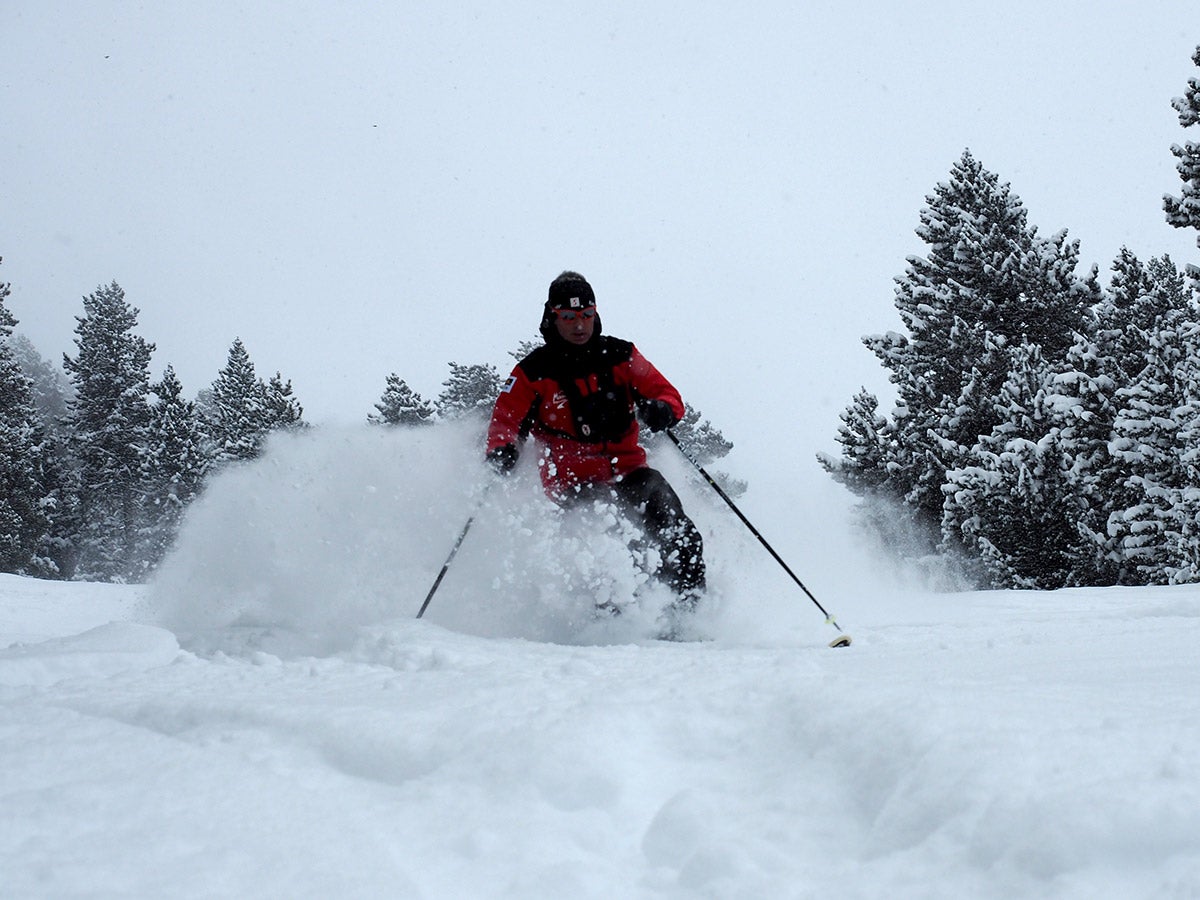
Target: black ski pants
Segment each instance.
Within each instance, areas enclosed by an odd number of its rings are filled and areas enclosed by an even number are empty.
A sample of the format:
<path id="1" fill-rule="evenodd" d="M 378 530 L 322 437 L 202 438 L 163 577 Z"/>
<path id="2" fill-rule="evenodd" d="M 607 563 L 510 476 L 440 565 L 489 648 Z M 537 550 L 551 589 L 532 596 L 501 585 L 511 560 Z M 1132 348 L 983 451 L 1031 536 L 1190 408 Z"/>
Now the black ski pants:
<path id="1" fill-rule="evenodd" d="M 646 539 L 658 552 L 662 564 L 654 575 L 672 589 L 680 599 L 692 604 L 704 589 L 706 573 L 702 537 L 691 519 L 685 514 L 679 497 L 659 471 L 644 466 L 609 484 L 594 484 L 580 491 L 574 499 L 598 499 L 605 489 L 610 490 L 618 507 L 636 523 L 640 524 Z"/>

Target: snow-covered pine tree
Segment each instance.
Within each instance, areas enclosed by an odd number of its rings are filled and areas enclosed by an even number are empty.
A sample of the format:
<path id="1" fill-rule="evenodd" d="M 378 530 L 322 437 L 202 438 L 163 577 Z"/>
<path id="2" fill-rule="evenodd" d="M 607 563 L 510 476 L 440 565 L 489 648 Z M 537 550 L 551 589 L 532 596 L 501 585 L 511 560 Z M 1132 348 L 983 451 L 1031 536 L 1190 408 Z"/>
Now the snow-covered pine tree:
<path id="1" fill-rule="evenodd" d="M 26 336 L 14 332 L 10 341 L 21 369 L 31 380 L 33 400 L 42 428 L 42 438 L 38 452 L 34 458 L 43 495 L 41 506 L 51 522 L 50 532 L 39 548 L 36 574 L 42 577 L 62 577 L 73 570 L 75 536 L 79 533 L 77 485 L 78 481 L 71 459 L 69 430 L 67 423 L 74 392 L 61 367 L 54 365 L 41 355 Z"/>
<path id="2" fill-rule="evenodd" d="M 463 365 L 452 362 L 448 364 L 451 370 L 449 378 L 443 384 L 443 390 L 435 402 L 435 407 L 439 416 L 446 419 L 453 419 L 473 414 L 486 414 L 490 412 L 503 385 L 503 381 L 496 367 L 491 364 L 475 364 Z"/>
<path id="3" fill-rule="evenodd" d="M 143 490 L 140 561 L 145 571 L 152 571 L 159 564 L 174 541 L 185 509 L 200 492 L 209 464 L 205 433 L 195 403 L 182 397 L 182 386 L 172 366 L 167 366 L 161 381 L 150 386 L 156 400 L 152 405 L 147 439 L 142 458 Z"/>
<path id="4" fill-rule="evenodd" d="M 1043 240 L 1027 221 L 1027 212 L 1018 197 L 966 151 L 928 200 L 916 233 L 930 248 L 924 257 L 910 257 L 906 274 L 897 280 L 895 303 L 907 332 L 865 337 L 864 342 L 881 360 L 898 392 L 891 419 L 863 430 L 884 442 L 876 453 L 858 445 L 855 458 L 823 462 L 832 475 L 853 489 L 871 485 L 871 491 L 912 507 L 921 530 L 937 534 L 942 516 L 944 472 L 963 463 L 978 439 L 1002 421 L 992 402 L 1008 374 L 1003 365 L 992 365 L 987 360 L 1004 355 L 1006 346 L 1037 344 L 1048 366 L 1064 360 L 1074 334 L 1085 326 L 1088 308 L 1099 296 L 1095 277 L 1077 279 L 1078 243 L 1067 241 L 1065 231 Z M 866 425 L 860 396 L 846 413 L 859 426 Z"/>
<path id="5" fill-rule="evenodd" d="M 889 455 L 888 446 L 891 439 L 891 425 L 886 418 L 878 412 L 879 399 L 864 387 L 856 394 L 851 403 L 840 415 L 842 424 L 839 428 L 837 440 L 842 449 L 842 456 L 838 458 L 822 453 L 817 456 L 823 468 L 857 495 L 864 496 L 879 488 L 887 479 L 886 461 Z"/>
<path id="6" fill-rule="evenodd" d="M 85 315 L 77 318 L 76 358 L 64 355 L 64 368 L 73 381 L 76 393 L 68 419 L 71 432 L 71 450 L 78 467 L 80 527 L 76 579 L 126 581 L 141 574 L 137 557 L 141 491 L 141 454 L 146 441 L 150 414 L 148 365 L 154 346 L 135 334 L 138 311 L 127 302 L 123 291 L 115 281 L 83 299 Z"/>
<path id="7" fill-rule="evenodd" d="M 1176 167 L 1183 185 L 1180 197 L 1164 194 L 1163 205 L 1168 223 L 1175 227 L 1195 229 L 1200 232 L 1200 142 L 1188 141 L 1171 147 L 1171 153 L 1179 160 Z M 1172 105 L 1178 113 L 1180 125 L 1186 129 L 1200 124 L 1200 77 L 1193 76 L 1189 80 L 1185 95 L 1172 99 Z M 1191 57 L 1194 63 L 1200 67 L 1200 45 Z M 1200 246 L 1200 233 L 1196 245 Z"/>
<path id="8" fill-rule="evenodd" d="M 1113 511 L 1108 526 L 1126 564 L 1123 579 L 1134 584 L 1163 584 L 1168 579 L 1165 570 L 1172 563 L 1172 546 L 1177 540 L 1176 506 L 1178 493 L 1184 486 L 1177 410 L 1184 401 L 1184 387 L 1178 378 L 1189 349 L 1179 323 L 1166 322 L 1148 334 L 1147 363 L 1137 381 L 1115 392 L 1118 406 L 1109 453 L 1124 467 L 1125 508 Z"/>
<path id="9" fill-rule="evenodd" d="M 1145 364 L 1145 335 L 1141 329 L 1154 320 L 1145 299 L 1151 295 L 1153 287 L 1146 266 L 1127 247 L 1122 247 L 1112 266 L 1110 285 L 1096 308 L 1096 321 L 1097 335 L 1115 375 L 1122 384 L 1133 382 Z"/>
<path id="10" fill-rule="evenodd" d="M 432 406 L 395 373 L 387 375 L 385 389 L 379 402 L 374 405 L 377 412 L 368 415 L 368 423 L 389 426 L 406 426 L 431 424 L 434 411 Z"/>
<path id="11" fill-rule="evenodd" d="M 241 339 L 235 338 L 223 367 L 211 387 L 198 393 L 197 407 L 201 422 L 206 432 L 208 453 L 214 466 L 233 461 L 258 458 L 267 435 L 276 430 L 299 430 L 309 427 L 303 419 L 303 409 L 295 396 L 291 383 L 278 372 L 266 384 L 256 374 L 254 365 Z"/>
<path id="12" fill-rule="evenodd" d="M 1152 508 L 1162 510 L 1174 501 L 1162 495 L 1148 507 L 1144 481 L 1130 479 L 1140 465 L 1136 442 L 1140 431 L 1151 426 L 1141 421 L 1132 408 L 1120 409 L 1135 399 L 1144 407 L 1155 393 L 1162 395 L 1163 364 L 1150 342 L 1162 344 L 1164 331 L 1173 334 L 1166 343 L 1179 342 L 1195 316 L 1184 277 L 1168 256 L 1142 263 L 1124 247 L 1113 264 L 1111 285 L 1096 308 L 1094 342 L 1096 389 L 1104 392 L 1110 439 L 1105 444 L 1106 463 L 1097 459 L 1092 476 L 1080 483 L 1093 500 L 1090 506 L 1096 538 L 1104 547 L 1109 569 L 1119 583 L 1144 583 L 1148 575 L 1137 567 L 1146 565 L 1142 552 L 1130 538 L 1131 522 L 1120 522 L 1136 509 L 1146 516 Z M 1178 363 L 1169 364 L 1172 395 L 1161 399 L 1161 413 L 1178 405 L 1181 385 Z M 1119 414 L 1123 417 L 1120 429 L 1115 426 Z M 1099 438 L 1100 424 L 1091 433 Z M 1111 583 L 1105 578 L 1093 583 Z M 1108 514 L 1099 516 L 1105 506 Z"/>
<path id="13" fill-rule="evenodd" d="M 1089 334 L 1078 334 L 1062 371 L 1054 377 L 1054 388 L 1062 398 L 1061 442 L 1067 455 L 1069 490 L 1076 504 L 1077 516 L 1078 548 L 1074 555 L 1069 583 L 1075 585 L 1112 585 L 1120 580 L 1120 553 L 1108 531 L 1108 523 L 1115 499 L 1121 495 L 1124 473 L 1108 452 L 1116 410 L 1114 399 L 1117 388 L 1124 383 L 1114 380 L 1110 333 L 1094 330 Z"/>
<path id="14" fill-rule="evenodd" d="M 300 430 L 308 427 L 308 423 L 303 420 L 303 409 L 295 396 L 290 379 L 285 382 L 281 374 L 277 371 L 264 387 L 264 409 L 268 431 L 283 430 Z"/>
<path id="15" fill-rule="evenodd" d="M 50 574 L 54 568 L 42 556 L 52 527 L 47 512 L 46 494 L 41 463 L 45 451 L 42 423 L 34 405 L 32 382 L 23 372 L 12 346 L 12 329 L 18 323 L 4 303 L 10 292 L 9 283 L 0 282 L 0 572 L 23 574 Z"/>
<path id="16" fill-rule="evenodd" d="M 39 542 L 31 574 L 47 578 L 63 577 L 73 571 L 75 539 L 79 531 L 78 504 L 78 475 L 70 458 L 69 441 L 70 436 L 67 424 L 73 390 L 62 371 L 40 355 L 30 340 L 22 334 L 12 333 L 8 341 L 18 365 L 30 382 L 39 440 L 30 450 L 28 463 L 35 470 L 39 486 L 39 510 L 49 521 L 49 530 Z"/>
<path id="17" fill-rule="evenodd" d="M 253 363 L 241 339 L 236 337 L 230 348 L 225 366 L 220 370 L 201 409 L 213 463 L 217 465 L 232 461 L 252 459 L 258 456 L 262 442 L 269 428 L 264 384 L 256 375 Z"/>

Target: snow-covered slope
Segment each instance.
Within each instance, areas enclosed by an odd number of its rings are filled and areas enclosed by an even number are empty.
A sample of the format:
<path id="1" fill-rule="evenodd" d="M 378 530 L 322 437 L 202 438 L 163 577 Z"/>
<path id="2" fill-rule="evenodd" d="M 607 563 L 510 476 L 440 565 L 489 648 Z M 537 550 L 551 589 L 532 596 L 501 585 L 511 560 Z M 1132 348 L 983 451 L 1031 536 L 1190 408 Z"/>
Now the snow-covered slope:
<path id="1" fill-rule="evenodd" d="M 308 439 L 216 484 L 159 583 L 149 588 L 47 583 L 0 575 L 0 896 L 575 897 L 1192 897 L 1200 895 L 1200 590 L 1191 587 L 961 595 L 859 590 L 829 597 L 856 643 L 843 651 L 824 647 L 834 632 L 792 586 L 791 592 L 698 494 L 686 498 L 707 536 L 718 602 L 703 624 L 712 641 L 667 645 L 646 638 L 650 613 L 607 627 L 585 624 L 583 573 L 614 592 L 638 586 L 612 546 L 568 533 L 583 522 L 546 523 L 534 492 L 515 487 L 487 510 L 425 621 L 411 618 L 474 499 L 437 470 L 460 471 L 439 437 L 401 443 L 375 437 Z M 429 464 L 423 487 L 403 487 L 402 469 Z M 545 544 L 558 545 L 571 566 L 547 563 Z"/>

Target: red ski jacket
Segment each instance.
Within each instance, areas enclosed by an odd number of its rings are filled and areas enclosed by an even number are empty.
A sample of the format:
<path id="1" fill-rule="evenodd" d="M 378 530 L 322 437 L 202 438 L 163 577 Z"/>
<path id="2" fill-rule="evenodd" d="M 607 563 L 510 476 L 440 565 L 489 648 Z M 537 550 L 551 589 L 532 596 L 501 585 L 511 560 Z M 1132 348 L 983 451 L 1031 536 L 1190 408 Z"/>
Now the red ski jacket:
<path id="1" fill-rule="evenodd" d="M 495 404 L 488 431 L 487 450 L 518 443 L 531 433 L 543 450 L 538 462 L 543 483 L 550 495 L 565 495 L 570 488 L 583 483 L 610 481 L 647 465 L 646 452 L 639 444 L 639 425 L 634 414 L 636 403 L 648 400 L 664 400 L 681 419 L 686 409 L 678 392 L 632 343 L 601 335 L 584 348 L 538 347 L 514 368 Z"/>

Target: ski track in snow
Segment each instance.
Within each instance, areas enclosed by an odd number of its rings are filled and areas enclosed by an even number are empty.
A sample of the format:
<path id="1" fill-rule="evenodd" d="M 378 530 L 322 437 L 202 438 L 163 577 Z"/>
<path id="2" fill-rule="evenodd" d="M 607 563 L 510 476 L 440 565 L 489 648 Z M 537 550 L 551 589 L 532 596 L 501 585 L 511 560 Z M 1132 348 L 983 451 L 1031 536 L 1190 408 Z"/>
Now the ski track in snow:
<path id="1" fill-rule="evenodd" d="M 588 625 L 579 601 L 598 584 L 567 583 L 546 560 L 548 547 L 565 542 L 577 582 L 594 564 L 614 592 L 644 588 L 613 546 L 571 534 L 573 521 L 547 523 L 534 491 L 518 488 L 481 521 L 425 621 L 411 618 L 474 497 L 439 473 L 420 489 L 403 487 L 389 462 L 442 458 L 458 466 L 448 437 L 396 441 L 373 436 L 311 439 L 276 449 L 252 479 L 235 472 L 209 492 L 159 583 L 152 588 L 48 583 L 0 575 L 0 897 L 114 896 L 461 897 L 1200 897 L 1200 707 L 1196 687 L 1200 590 L 1194 587 L 960 594 L 870 591 L 832 598 L 855 645 L 843 651 L 823 646 L 836 632 L 771 567 L 745 564 L 758 551 L 694 491 L 684 497 L 708 540 L 718 603 L 703 624 L 712 641 L 668 645 L 648 639 L 652 611 Z M 527 558 L 504 531 L 518 530 L 539 549 Z"/>

